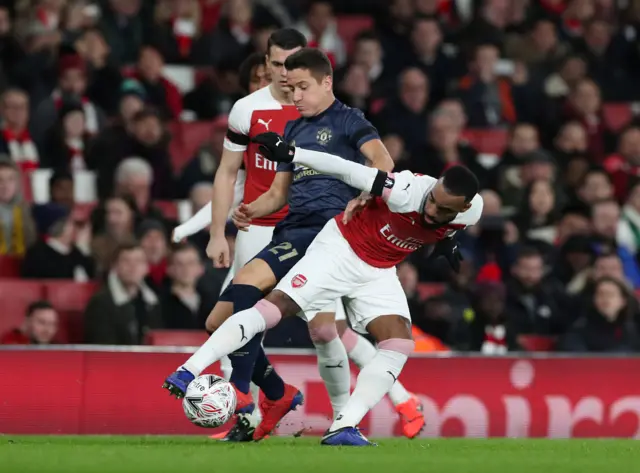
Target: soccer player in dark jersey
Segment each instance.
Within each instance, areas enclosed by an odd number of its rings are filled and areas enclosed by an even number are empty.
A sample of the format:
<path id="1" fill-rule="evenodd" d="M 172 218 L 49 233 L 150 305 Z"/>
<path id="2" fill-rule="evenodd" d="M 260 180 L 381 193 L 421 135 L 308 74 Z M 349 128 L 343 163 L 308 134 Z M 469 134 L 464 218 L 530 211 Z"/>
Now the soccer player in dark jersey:
<path id="1" fill-rule="evenodd" d="M 279 167 L 271 188 L 264 194 L 240 210 L 246 219 L 255 220 L 274 213 L 289 203 L 289 214 L 276 226 L 271 243 L 235 275 L 234 284 L 242 287 L 245 307 L 257 303 L 304 255 L 308 247 L 326 222 L 342 212 L 346 206 L 359 193 L 355 189 L 335 178 L 318 173 L 302 166 L 283 165 Z M 368 160 L 372 167 L 391 172 L 393 163 L 376 130 L 364 117 L 359 110 L 350 108 L 335 99 L 332 88 L 333 82 L 331 65 L 326 55 L 317 49 L 304 48 L 286 58 L 287 81 L 294 95 L 294 103 L 303 118 L 289 122 L 284 130 L 287 140 L 305 148 L 337 155 L 343 159 L 362 164 Z M 316 342 L 321 357 L 320 346 L 339 352 L 344 361 L 339 369 L 335 369 L 335 384 L 339 384 L 348 395 L 350 378 L 345 348 L 340 342 L 333 318 L 334 308 L 327 308 L 311 318 L 310 331 Z M 166 379 L 166 387 L 177 396 L 183 395 L 189 382 L 217 359 L 215 333 L 182 367 Z M 260 439 L 271 432 L 286 413 L 295 408 L 302 402 L 302 394 L 295 388 L 284 384 L 282 396 L 276 400 L 266 400 L 263 404 L 263 421 L 254 433 L 254 439 Z M 253 339 L 244 340 L 243 351 L 250 357 Z M 246 379 L 252 379 L 251 365 L 247 363 Z M 316 323 L 322 330 L 316 331 Z"/>

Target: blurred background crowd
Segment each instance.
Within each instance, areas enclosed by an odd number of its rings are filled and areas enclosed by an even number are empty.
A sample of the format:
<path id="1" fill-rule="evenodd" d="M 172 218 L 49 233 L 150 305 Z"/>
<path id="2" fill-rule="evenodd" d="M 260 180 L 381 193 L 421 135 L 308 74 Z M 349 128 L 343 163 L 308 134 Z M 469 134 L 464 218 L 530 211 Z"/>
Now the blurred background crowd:
<path id="1" fill-rule="evenodd" d="M 172 248 L 169 239 L 172 228 L 209 202 L 231 105 L 244 95 L 237 72 L 241 61 L 254 51 L 264 53 L 269 35 L 280 26 L 294 26 L 328 54 L 335 67 L 335 91 L 340 100 L 363 110 L 379 131 L 398 168 L 436 176 L 452 164 L 464 164 L 474 171 L 482 184 L 485 207 L 480 223 L 459 236 L 465 257 L 460 274 L 452 274 L 444 262 L 427 262 L 428 247 L 397 268 L 410 303 L 418 351 L 459 350 L 498 354 L 513 350 L 592 352 L 631 352 L 639 349 L 640 307 L 634 293 L 640 286 L 640 118 L 640 6 L 635 0 L 2 0 L 0 10 L 0 343 L 187 344 L 203 334 L 204 319 L 215 303 L 226 272 L 214 269 L 204 255 L 209 232 L 194 235 L 187 244 Z M 303 322 L 294 320 L 268 333 L 267 346 L 312 347 Z M 228 227 L 228 238 L 233 244 L 234 228 Z"/>

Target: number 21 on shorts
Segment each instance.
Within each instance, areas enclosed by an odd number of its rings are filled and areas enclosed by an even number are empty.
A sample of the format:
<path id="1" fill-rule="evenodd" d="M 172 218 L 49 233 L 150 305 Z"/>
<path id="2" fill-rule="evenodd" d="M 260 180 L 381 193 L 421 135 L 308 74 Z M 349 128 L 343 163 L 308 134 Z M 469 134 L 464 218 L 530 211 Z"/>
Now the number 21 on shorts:
<path id="1" fill-rule="evenodd" d="M 282 262 L 287 260 L 298 255 L 297 251 L 290 242 L 284 242 L 275 246 L 269 250 L 273 254 L 278 256 L 278 261 Z"/>

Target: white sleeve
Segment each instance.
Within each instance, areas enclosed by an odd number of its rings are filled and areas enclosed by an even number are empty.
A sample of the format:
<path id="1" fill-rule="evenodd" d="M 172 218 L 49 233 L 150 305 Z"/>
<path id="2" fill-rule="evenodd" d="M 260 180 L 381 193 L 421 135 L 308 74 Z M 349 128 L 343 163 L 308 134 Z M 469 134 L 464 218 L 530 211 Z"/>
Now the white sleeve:
<path id="1" fill-rule="evenodd" d="M 389 173 L 381 196 L 393 213 L 402 213 L 421 212 L 424 204 L 425 197 L 438 180 L 430 176 L 422 175 L 416 175 L 409 171 L 404 171 L 397 173 Z"/>
<path id="2" fill-rule="evenodd" d="M 230 151 L 241 152 L 246 150 L 248 141 L 251 124 L 251 117 L 252 113 L 248 101 L 244 99 L 239 99 L 233 106 L 229 114 L 228 123 L 229 132 L 246 137 L 246 143 L 238 143 L 231 140 L 228 133 L 224 140 L 224 148 Z M 244 139 L 240 141 L 245 141 Z"/>
<path id="3" fill-rule="evenodd" d="M 174 229 L 173 236 L 172 238 L 174 243 L 178 243 L 185 238 L 190 236 L 209 226 L 212 220 L 212 205 L 210 201 L 209 203 L 199 210 L 198 212 L 185 222 Z"/>

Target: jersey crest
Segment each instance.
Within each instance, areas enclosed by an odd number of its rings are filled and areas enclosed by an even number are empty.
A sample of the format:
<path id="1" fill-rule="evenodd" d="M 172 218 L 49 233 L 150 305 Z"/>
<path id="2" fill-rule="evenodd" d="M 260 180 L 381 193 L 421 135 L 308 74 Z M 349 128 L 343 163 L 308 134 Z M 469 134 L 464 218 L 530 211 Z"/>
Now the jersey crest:
<path id="1" fill-rule="evenodd" d="M 316 135 L 316 139 L 319 144 L 323 146 L 325 146 L 331 141 L 332 137 L 332 132 L 330 128 L 328 128 L 324 127 L 319 130 L 318 131 Z"/>

